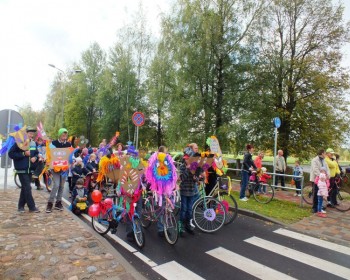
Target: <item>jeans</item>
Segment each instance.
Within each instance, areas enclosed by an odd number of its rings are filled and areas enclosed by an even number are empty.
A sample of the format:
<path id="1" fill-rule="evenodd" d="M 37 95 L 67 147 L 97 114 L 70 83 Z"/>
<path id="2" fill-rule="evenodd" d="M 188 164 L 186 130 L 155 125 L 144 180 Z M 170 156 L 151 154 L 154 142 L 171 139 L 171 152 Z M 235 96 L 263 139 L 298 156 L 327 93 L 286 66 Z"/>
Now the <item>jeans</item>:
<path id="1" fill-rule="evenodd" d="M 318 201 L 317 208 L 317 212 L 321 212 L 322 211 L 323 201 L 323 196 L 317 196 Z"/>
<path id="2" fill-rule="evenodd" d="M 328 199 L 328 200 L 332 205 L 336 205 L 337 203 L 337 186 L 335 182 L 335 177 L 331 177 L 330 180 L 330 190 L 331 188 L 330 193 Z"/>
<path id="3" fill-rule="evenodd" d="M 242 170 L 241 175 L 241 187 L 240 194 L 239 198 L 241 199 L 245 197 L 245 194 L 248 183 L 249 177 L 249 172 L 244 170 Z"/>
<path id="4" fill-rule="evenodd" d="M 59 201 L 61 201 L 64 187 L 65 181 L 65 177 L 63 177 L 61 172 L 53 172 L 53 184 L 51 192 L 49 198 L 48 202 L 53 203 L 56 197 L 56 202 Z"/>
<path id="5" fill-rule="evenodd" d="M 32 195 L 31 186 L 31 174 L 28 174 L 18 173 L 18 176 L 22 186 L 18 203 L 18 209 L 24 209 L 25 204 L 27 204 L 30 211 L 31 210 L 35 210 L 36 208 L 34 200 Z"/>
<path id="6" fill-rule="evenodd" d="M 184 222 L 185 221 L 189 222 L 192 217 L 192 209 L 194 201 L 195 196 L 187 196 L 181 195 L 181 200 L 180 217 L 180 221 Z"/>
<path id="7" fill-rule="evenodd" d="M 295 181 L 296 191 L 297 195 L 298 194 L 302 193 L 300 192 L 301 188 L 301 181 Z"/>
<path id="8" fill-rule="evenodd" d="M 312 185 L 313 189 L 312 187 L 313 200 L 313 204 L 312 208 L 313 212 L 317 212 L 318 202 L 318 195 L 317 197 L 318 190 L 318 186 L 313 182 L 312 181 Z"/>

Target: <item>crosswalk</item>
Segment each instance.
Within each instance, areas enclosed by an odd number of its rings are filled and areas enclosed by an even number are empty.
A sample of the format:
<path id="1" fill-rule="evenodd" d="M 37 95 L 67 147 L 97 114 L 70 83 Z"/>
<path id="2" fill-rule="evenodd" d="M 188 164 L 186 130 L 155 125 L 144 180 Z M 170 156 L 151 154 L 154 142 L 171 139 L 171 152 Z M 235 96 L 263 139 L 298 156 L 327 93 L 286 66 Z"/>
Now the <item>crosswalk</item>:
<path id="1" fill-rule="evenodd" d="M 309 279 L 308 269 L 318 279 L 350 279 L 350 248 L 324 240 L 319 239 L 282 228 L 280 228 L 271 232 L 271 235 L 262 237 L 257 235 L 242 239 L 244 244 L 250 245 L 246 252 L 239 250 L 239 253 L 232 247 L 221 244 L 215 248 L 197 252 L 192 257 L 203 259 L 203 267 L 198 267 L 192 266 L 188 263 L 184 263 L 182 258 L 159 261 L 152 260 L 146 253 L 140 251 L 110 232 L 108 234 L 112 239 L 144 263 L 163 278 L 171 280 L 183 279 L 187 280 L 208 279 L 224 279 L 220 274 L 223 270 L 236 276 L 230 279 Z M 221 269 L 216 268 L 217 277 L 208 276 L 207 271 L 211 267 L 205 264 L 205 258 L 209 258 L 206 263 L 211 263 L 216 267 L 221 267 Z M 269 262 L 265 260 L 272 258 L 283 258 L 290 261 L 283 261 Z M 311 255 L 311 251 L 316 255 Z M 171 248 L 177 248 L 176 245 Z M 310 250 L 311 247 L 315 250 Z"/>

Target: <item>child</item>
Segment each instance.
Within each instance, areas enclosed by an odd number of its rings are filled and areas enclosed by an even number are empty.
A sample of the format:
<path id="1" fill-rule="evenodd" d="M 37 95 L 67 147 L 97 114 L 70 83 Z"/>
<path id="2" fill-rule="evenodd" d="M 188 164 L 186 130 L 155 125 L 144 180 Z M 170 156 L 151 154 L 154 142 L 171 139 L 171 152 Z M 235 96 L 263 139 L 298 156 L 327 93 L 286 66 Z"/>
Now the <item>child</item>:
<path id="1" fill-rule="evenodd" d="M 317 210 L 317 216 L 324 218 L 326 217 L 325 211 L 322 210 L 322 203 L 324 198 L 326 199 L 328 196 L 328 189 L 330 186 L 330 181 L 327 177 L 326 168 L 322 167 L 321 167 L 319 176 L 316 176 L 315 181 L 314 183 L 318 186 L 318 190 L 317 195 L 318 199 Z"/>
<path id="2" fill-rule="evenodd" d="M 83 170 L 84 166 L 81 157 L 77 157 L 75 160 L 75 162 L 72 169 L 72 187 L 74 191 L 74 188 L 78 179 L 80 179 L 83 175 Z"/>
<path id="3" fill-rule="evenodd" d="M 295 166 L 293 170 L 293 179 L 295 183 L 296 189 L 296 194 L 293 196 L 301 196 L 301 191 L 300 193 L 301 187 L 301 177 L 295 177 L 298 176 L 303 176 L 303 169 L 300 165 L 300 161 L 296 160 L 298 161 L 295 161 Z"/>
<path id="4" fill-rule="evenodd" d="M 267 169 L 264 167 L 262 167 L 261 170 L 261 176 L 259 178 L 260 187 L 259 188 L 261 191 L 261 186 L 263 186 L 262 191 L 262 193 L 266 194 L 266 186 L 263 185 L 266 184 L 267 184 L 268 179 L 271 179 L 271 176 L 267 174 L 266 175 Z"/>
<path id="5" fill-rule="evenodd" d="M 84 180 L 80 178 L 76 181 L 76 185 L 74 189 L 73 188 L 72 200 L 71 209 L 73 213 L 78 214 L 79 214 L 87 208 L 87 197 L 88 193 L 86 188 L 84 188 L 83 183 L 84 185 Z"/>
<path id="6" fill-rule="evenodd" d="M 43 143 L 43 139 L 39 137 L 38 137 L 36 145 L 37 145 L 38 155 L 38 159 L 36 163 L 37 164 L 32 177 L 36 179 L 37 178 L 40 176 L 45 166 L 46 154 L 46 148 L 44 144 Z"/>
<path id="7" fill-rule="evenodd" d="M 89 159 L 86 165 L 86 168 L 88 172 L 97 172 L 98 170 L 98 164 L 96 160 L 96 155 L 92 153 L 91 155 L 90 153 Z"/>

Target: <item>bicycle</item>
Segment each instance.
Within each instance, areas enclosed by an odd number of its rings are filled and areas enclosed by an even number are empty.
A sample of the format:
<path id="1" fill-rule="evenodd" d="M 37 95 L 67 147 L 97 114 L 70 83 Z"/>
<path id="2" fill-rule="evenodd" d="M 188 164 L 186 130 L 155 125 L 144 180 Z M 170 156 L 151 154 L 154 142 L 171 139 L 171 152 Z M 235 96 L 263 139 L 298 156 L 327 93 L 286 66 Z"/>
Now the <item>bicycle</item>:
<path id="1" fill-rule="evenodd" d="M 205 193 L 204 183 L 203 180 L 200 180 L 200 186 L 199 190 L 201 193 L 201 197 L 194 202 L 192 209 L 193 213 L 192 214 L 193 221 L 196 227 L 197 227 L 204 232 L 209 233 L 215 232 L 221 228 L 224 224 L 226 220 L 227 204 L 226 206 L 216 198 L 210 196 L 206 196 Z"/>
<path id="2" fill-rule="evenodd" d="M 246 192 L 246 196 L 249 197 L 253 194 L 254 199 L 259 203 L 266 204 L 270 202 L 274 197 L 274 189 L 271 185 L 264 183 L 250 180 L 247 187 Z M 257 173 L 254 170 L 253 173 Z"/>
<path id="3" fill-rule="evenodd" d="M 154 222 L 161 222 L 163 225 L 164 234 L 166 239 L 169 244 L 173 245 L 177 242 L 178 238 L 178 230 L 177 223 L 174 212 L 173 212 L 175 208 L 174 204 L 168 196 L 164 196 L 165 204 L 163 202 L 162 206 L 158 206 L 155 196 L 152 192 L 144 192 L 142 203 L 143 205 L 141 215 L 141 220 L 143 228 L 147 228 Z"/>
<path id="4" fill-rule="evenodd" d="M 49 169 L 47 169 L 42 175 L 42 179 L 46 189 L 49 192 L 51 192 L 53 181 L 53 175 L 51 170 Z M 14 181 L 17 187 L 20 188 L 22 187 L 18 175 L 18 173 L 15 169 L 14 171 Z M 36 183 L 37 181 L 40 185 L 41 186 L 39 178 L 33 178 L 32 176 L 31 180 L 31 184 L 32 184 L 37 187 Z"/>
<path id="5" fill-rule="evenodd" d="M 350 210 L 350 190 L 348 186 L 344 186 L 343 184 L 348 181 L 347 180 L 347 176 L 341 175 L 335 179 L 336 189 L 337 195 L 336 193 L 337 202 L 334 206 L 338 211 L 345 212 Z M 303 188 L 302 197 L 305 202 L 310 205 L 314 204 L 313 203 L 313 190 L 312 186 L 308 185 Z M 329 195 L 332 190 L 330 188 L 329 190 Z M 328 201 L 325 202 L 328 204 Z"/>
<path id="6" fill-rule="evenodd" d="M 218 177 L 215 185 L 211 191 L 208 195 L 213 197 L 217 199 L 221 202 L 222 202 L 225 207 L 226 213 L 225 221 L 225 225 L 232 223 L 236 218 L 238 213 L 238 206 L 236 201 L 232 195 L 231 196 L 232 187 L 231 178 L 227 175 L 228 184 L 226 185 L 222 183 L 222 178 Z"/>
<path id="7" fill-rule="evenodd" d="M 144 233 L 142 229 L 142 222 L 137 212 L 133 212 L 132 216 L 125 208 L 115 204 L 115 200 L 118 196 L 114 194 L 112 195 L 108 195 L 108 198 L 113 198 L 113 203 L 109 209 L 105 209 L 103 202 L 100 202 L 101 207 L 101 211 L 97 217 L 92 217 L 92 221 L 91 219 L 93 229 L 101 235 L 106 235 L 104 234 L 108 233 L 110 229 L 112 233 L 116 233 L 118 225 L 121 221 L 126 220 L 129 218 L 131 219 L 134 236 L 136 243 L 139 248 L 143 248 L 145 244 L 145 238 Z M 136 208 L 136 202 L 130 207 Z"/>

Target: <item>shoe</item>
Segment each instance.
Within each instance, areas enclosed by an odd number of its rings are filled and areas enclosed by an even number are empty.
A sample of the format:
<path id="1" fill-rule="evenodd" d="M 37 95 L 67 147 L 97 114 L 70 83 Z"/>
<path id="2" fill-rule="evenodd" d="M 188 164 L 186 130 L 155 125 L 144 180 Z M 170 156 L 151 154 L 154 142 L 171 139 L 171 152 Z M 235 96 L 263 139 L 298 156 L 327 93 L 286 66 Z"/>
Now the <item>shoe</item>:
<path id="1" fill-rule="evenodd" d="M 298 196 L 297 192 L 295 195 L 294 193 L 294 197 Z"/>
<path id="2" fill-rule="evenodd" d="M 39 187 L 38 186 L 37 190 L 43 190 L 43 188 Z"/>
<path id="3" fill-rule="evenodd" d="M 34 175 L 32 175 L 32 179 L 38 179 L 38 176 Z"/>
<path id="4" fill-rule="evenodd" d="M 133 232 L 131 232 L 127 233 L 127 237 L 126 235 L 128 241 L 130 242 L 134 242 L 135 241 L 135 237 Z"/>
<path id="5" fill-rule="evenodd" d="M 46 209 L 46 213 L 51 213 L 52 212 L 53 204 L 52 202 L 48 202 Z"/>
<path id="6" fill-rule="evenodd" d="M 58 210 L 63 211 L 63 206 L 61 202 L 62 201 L 56 201 L 55 205 L 55 209 Z"/>
<path id="7" fill-rule="evenodd" d="M 333 204 L 329 203 L 328 202 L 327 207 L 331 208 L 335 208 L 335 206 Z"/>
<path id="8" fill-rule="evenodd" d="M 326 218 L 327 217 L 326 214 L 325 214 L 321 212 L 317 212 L 317 216 L 319 217 Z"/>
<path id="9" fill-rule="evenodd" d="M 185 231 L 190 234 L 193 235 L 195 234 L 194 230 L 192 229 L 189 223 L 186 223 L 185 227 Z"/>
<path id="10" fill-rule="evenodd" d="M 164 231 L 158 231 L 158 236 L 162 238 L 165 237 Z"/>
<path id="11" fill-rule="evenodd" d="M 25 209 L 23 208 L 19 208 L 18 211 L 20 213 L 25 213 Z"/>
<path id="12" fill-rule="evenodd" d="M 192 229 L 192 230 L 196 228 L 194 224 L 193 223 L 193 219 L 190 219 L 190 225 Z"/>
<path id="13" fill-rule="evenodd" d="M 299 197 L 301 197 L 301 194 L 296 195 Z"/>
<path id="14" fill-rule="evenodd" d="M 29 210 L 30 213 L 40 213 L 41 211 L 37 208 L 36 208 L 32 210 Z"/>
<path id="15" fill-rule="evenodd" d="M 242 201 L 247 202 L 249 199 L 246 197 L 242 198 L 239 199 Z"/>
<path id="16" fill-rule="evenodd" d="M 321 210 L 321 213 L 326 214 L 327 212 L 325 210 Z"/>
<path id="17" fill-rule="evenodd" d="M 184 225 L 182 221 L 178 221 L 178 230 L 180 237 L 185 237 L 186 234 L 185 233 Z"/>

